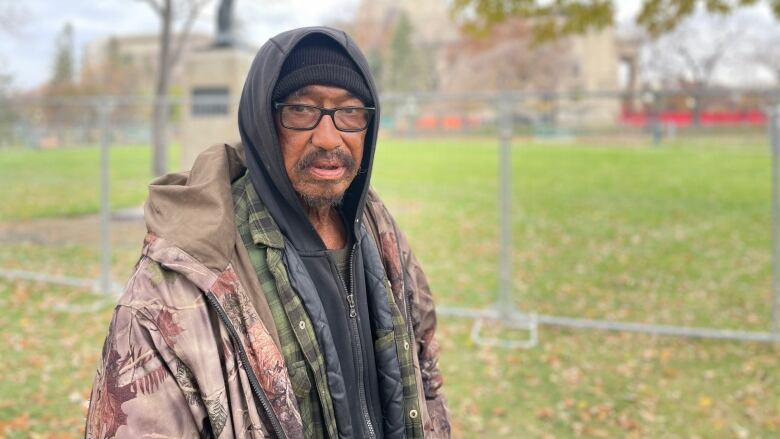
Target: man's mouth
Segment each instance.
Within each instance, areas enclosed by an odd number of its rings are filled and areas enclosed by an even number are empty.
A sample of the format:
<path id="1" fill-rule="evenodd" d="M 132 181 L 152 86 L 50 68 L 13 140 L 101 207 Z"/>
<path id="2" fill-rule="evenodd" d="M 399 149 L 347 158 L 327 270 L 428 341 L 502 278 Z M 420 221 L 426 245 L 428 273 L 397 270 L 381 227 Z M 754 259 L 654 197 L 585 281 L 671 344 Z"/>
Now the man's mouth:
<path id="1" fill-rule="evenodd" d="M 346 167 L 338 161 L 318 161 L 309 166 L 309 170 L 316 178 L 330 180 L 336 180 L 341 178 L 344 174 L 346 170 Z"/>

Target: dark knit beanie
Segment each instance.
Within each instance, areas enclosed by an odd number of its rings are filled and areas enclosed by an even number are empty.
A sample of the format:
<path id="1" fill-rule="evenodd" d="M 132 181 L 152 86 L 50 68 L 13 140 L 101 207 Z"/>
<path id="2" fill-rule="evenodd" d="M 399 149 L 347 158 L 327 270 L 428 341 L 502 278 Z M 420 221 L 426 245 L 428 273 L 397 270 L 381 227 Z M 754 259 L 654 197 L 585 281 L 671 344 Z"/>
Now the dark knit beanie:
<path id="1" fill-rule="evenodd" d="M 274 101 L 279 101 L 298 89 L 310 85 L 328 85 L 335 86 L 345 89 L 368 106 L 373 104 L 368 86 L 357 66 L 340 45 L 331 39 L 317 35 L 313 35 L 302 40 L 290 53 L 284 62 L 272 96 Z"/>

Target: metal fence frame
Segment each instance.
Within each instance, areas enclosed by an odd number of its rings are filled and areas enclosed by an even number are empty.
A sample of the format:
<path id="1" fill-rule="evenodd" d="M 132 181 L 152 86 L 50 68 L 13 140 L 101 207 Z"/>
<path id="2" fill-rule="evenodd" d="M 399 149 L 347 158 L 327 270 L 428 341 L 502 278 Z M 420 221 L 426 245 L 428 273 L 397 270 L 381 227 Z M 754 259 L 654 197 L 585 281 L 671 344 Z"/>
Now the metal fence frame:
<path id="1" fill-rule="evenodd" d="M 664 325 L 597 319 L 588 319 L 550 315 L 540 315 L 519 309 L 513 299 L 512 274 L 512 247 L 511 154 L 513 130 L 512 105 L 520 100 L 549 97 L 549 93 L 504 92 L 500 93 L 474 93 L 449 96 L 448 99 L 471 99 L 492 102 L 501 110 L 498 122 L 499 217 L 499 286 L 495 306 L 484 309 L 438 306 L 438 314 L 475 320 L 470 335 L 476 344 L 514 349 L 535 347 L 539 342 L 538 327 L 542 325 L 586 329 L 632 332 L 656 335 L 743 341 L 780 343 L 780 93 L 772 92 L 773 104 L 767 109 L 772 169 L 772 239 L 771 322 L 767 332 L 733 330 L 703 327 Z M 100 278 L 95 280 L 0 268 L 0 277 L 51 283 L 90 289 L 104 297 L 114 297 L 122 288 L 111 281 L 110 268 L 111 253 L 110 240 L 110 223 L 111 219 L 109 176 L 110 132 L 109 117 L 114 106 L 128 102 L 127 97 L 93 97 L 74 100 L 80 105 L 92 105 L 98 108 L 100 136 Z M 483 336 L 483 327 L 486 322 L 497 322 L 506 328 L 527 331 L 529 338 L 522 340 Z M 588 93 L 588 97 L 614 98 L 617 94 L 613 92 Z M 652 126 L 651 133 L 656 142 L 660 140 L 660 126 Z M 430 94 L 417 94 L 414 99 L 433 99 L 441 96 Z M 187 100 L 167 99 L 168 103 L 190 104 Z M 563 93 L 556 96 L 575 99 L 580 95 Z M 398 95 L 388 95 L 387 100 L 406 99 Z M 657 99 L 663 93 L 654 92 L 651 99 Z M 72 312 L 85 312 L 81 309 L 63 309 Z M 145 99 L 151 104 L 153 100 Z"/>
<path id="2" fill-rule="evenodd" d="M 512 244 L 511 225 L 512 221 L 511 190 L 511 165 L 512 119 L 503 117 L 499 131 L 499 146 L 498 163 L 500 183 L 499 199 L 500 235 L 499 287 L 496 301 L 493 308 L 484 309 L 438 306 L 438 314 L 476 320 L 469 335 L 475 343 L 486 346 L 494 346 L 512 349 L 535 347 L 538 343 L 538 326 L 543 325 L 574 328 L 641 333 L 655 335 L 740 341 L 780 343 L 780 104 L 776 103 L 767 109 L 772 166 L 772 275 L 770 303 L 771 308 L 770 327 L 767 332 L 717 329 L 717 328 L 665 325 L 618 321 L 606 319 L 589 319 L 538 314 L 517 309 L 512 298 Z M 482 329 L 485 321 L 493 321 L 504 325 L 508 329 L 519 329 L 529 331 L 527 340 L 506 339 L 482 336 Z M 498 108 L 507 108 L 511 95 L 498 96 Z M 658 128 L 652 130 L 654 141 L 659 142 Z"/>

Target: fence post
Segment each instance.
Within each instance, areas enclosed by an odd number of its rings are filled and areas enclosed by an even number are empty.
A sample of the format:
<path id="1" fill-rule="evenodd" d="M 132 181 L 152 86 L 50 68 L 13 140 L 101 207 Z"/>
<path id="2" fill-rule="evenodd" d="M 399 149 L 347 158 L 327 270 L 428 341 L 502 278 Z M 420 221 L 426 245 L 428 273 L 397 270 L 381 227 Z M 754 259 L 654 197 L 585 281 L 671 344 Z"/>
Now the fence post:
<path id="1" fill-rule="evenodd" d="M 499 210 L 500 222 L 500 254 L 498 312 L 502 319 L 507 320 L 514 312 L 514 304 L 512 300 L 513 276 L 512 248 L 513 244 L 512 235 L 512 179 L 511 146 L 513 130 L 513 103 L 508 93 L 501 93 L 497 103 L 499 118 L 499 168 L 500 190 Z"/>
<path id="2" fill-rule="evenodd" d="M 772 261 L 772 288 L 771 311 L 771 333 L 775 335 L 780 334 L 780 224 L 777 224 L 780 220 L 780 103 L 773 103 L 769 111 L 769 126 L 771 147 L 772 163 Z"/>
<path id="3" fill-rule="evenodd" d="M 410 94 L 405 100 L 403 104 L 406 112 L 407 113 L 406 118 L 408 123 L 407 132 L 407 138 L 415 138 L 417 134 L 417 121 L 419 117 L 419 108 L 416 97 Z"/>
<path id="4" fill-rule="evenodd" d="M 100 292 L 107 295 L 112 293 L 111 282 L 111 255 L 110 232 L 110 221 L 111 217 L 109 168 L 110 164 L 109 158 L 110 136 L 109 118 L 112 107 L 112 103 L 106 101 L 100 102 L 96 102 L 98 113 L 100 129 L 100 266 L 101 264 L 99 286 Z"/>
<path id="5" fill-rule="evenodd" d="M 651 126 L 653 142 L 654 146 L 659 146 L 661 142 L 663 133 L 662 132 L 662 123 L 661 116 L 662 110 L 660 98 L 660 94 L 654 91 L 652 100 L 653 104 L 653 108 L 652 112 L 653 116 L 652 127 Z"/>

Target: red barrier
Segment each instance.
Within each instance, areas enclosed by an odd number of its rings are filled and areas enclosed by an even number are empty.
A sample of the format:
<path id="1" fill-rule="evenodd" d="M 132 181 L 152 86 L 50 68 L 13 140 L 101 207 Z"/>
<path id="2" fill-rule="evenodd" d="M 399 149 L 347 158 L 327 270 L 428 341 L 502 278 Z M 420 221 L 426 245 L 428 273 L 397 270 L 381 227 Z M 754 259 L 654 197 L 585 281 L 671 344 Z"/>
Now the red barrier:
<path id="1" fill-rule="evenodd" d="M 416 119 L 415 126 L 418 130 L 431 130 L 460 131 L 466 129 L 472 129 L 479 128 L 482 124 L 482 120 L 476 116 L 468 116 L 464 117 L 458 116 L 421 116 Z"/>
<path id="2" fill-rule="evenodd" d="M 766 117 L 762 111 L 753 110 L 740 112 L 738 111 L 728 112 L 724 111 L 706 112 L 701 112 L 699 116 L 699 123 L 703 126 L 764 126 L 766 123 Z M 675 111 L 668 111 L 660 113 L 660 120 L 663 125 L 673 125 L 681 127 L 687 127 L 693 125 L 693 116 L 691 112 Z M 623 124 L 635 126 L 646 126 L 652 119 L 650 115 L 646 112 L 626 112 L 621 113 L 620 122 Z"/>

